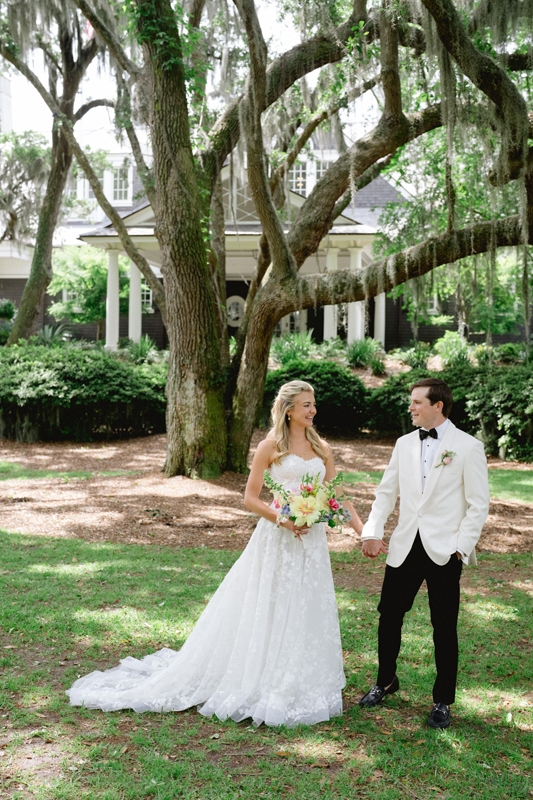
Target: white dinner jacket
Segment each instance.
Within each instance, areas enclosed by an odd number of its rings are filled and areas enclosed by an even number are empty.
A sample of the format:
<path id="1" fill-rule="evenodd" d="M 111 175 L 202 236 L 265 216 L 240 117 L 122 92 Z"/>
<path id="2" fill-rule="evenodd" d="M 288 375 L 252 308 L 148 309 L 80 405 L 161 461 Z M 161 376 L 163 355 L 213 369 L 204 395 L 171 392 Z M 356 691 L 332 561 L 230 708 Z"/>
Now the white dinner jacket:
<path id="1" fill-rule="evenodd" d="M 476 564 L 475 547 L 488 513 L 489 495 L 487 463 L 482 443 L 450 422 L 441 440 L 423 492 L 422 487 L 420 439 L 418 429 L 398 439 L 389 464 L 378 487 L 370 515 L 363 529 L 362 539 L 383 539 L 385 522 L 395 507 L 398 494 L 400 495 L 400 511 L 398 524 L 390 539 L 387 564 L 393 567 L 400 566 L 410 551 L 418 530 L 426 552 L 435 563 L 443 566 L 458 549 L 467 555 L 469 564 Z M 439 466 L 444 450 L 455 452 L 450 464 Z"/>

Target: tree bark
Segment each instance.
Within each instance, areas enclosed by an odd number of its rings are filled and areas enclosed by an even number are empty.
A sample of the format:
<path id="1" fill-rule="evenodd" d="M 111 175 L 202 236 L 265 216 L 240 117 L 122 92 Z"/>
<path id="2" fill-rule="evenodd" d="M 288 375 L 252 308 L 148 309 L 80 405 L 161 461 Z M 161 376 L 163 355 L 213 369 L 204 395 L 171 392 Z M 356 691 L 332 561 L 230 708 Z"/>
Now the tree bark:
<path id="1" fill-rule="evenodd" d="M 62 132 L 56 128 L 53 133 L 51 157 L 51 167 L 37 229 L 30 273 L 24 289 L 17 315 L 7 343 L 9 345 L 16 343 L 22 338 L 27 338 L 36 331 L 38 317 L 43 307 L 43 300 L 52 277 L 52 251 L 54 234 L 60 212 L 63 194 L 72 160 L 70 149 Z"/>
<path id="2" fill-rule="evenodd" d="M 206 215 L 199 189 L 191 144 L 181 41 L 170 0 L 137 0 L 137 27 L 143 46 L 147 76 L 150 87 L 150 126 L 152 135 L 156 230 L 162 257 L 161 268 L 165 284 L 170 353 L 167 386 L 167 454 L 164 473 L 168 476 L 179 474 L 198 475 L 205 478 L 219 475 L 226 463 L 226 437 L 216 300 L 211 279 L 202 225 Z"/>

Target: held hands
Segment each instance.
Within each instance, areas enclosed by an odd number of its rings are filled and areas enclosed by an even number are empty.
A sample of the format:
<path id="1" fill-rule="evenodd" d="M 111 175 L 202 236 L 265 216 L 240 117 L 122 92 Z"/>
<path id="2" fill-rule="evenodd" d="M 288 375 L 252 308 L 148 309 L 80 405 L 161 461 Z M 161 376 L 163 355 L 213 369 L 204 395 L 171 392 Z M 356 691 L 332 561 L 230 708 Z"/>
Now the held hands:
<path id="1" fill-rule="evenodd" d="M 381 554 L 388 554 L 388 547 L 382 540 L 378 539 L 368 539 L 363 541 L 362 548 L 362 555 L 368 558 L 373 559 L 377 557 Z"/>

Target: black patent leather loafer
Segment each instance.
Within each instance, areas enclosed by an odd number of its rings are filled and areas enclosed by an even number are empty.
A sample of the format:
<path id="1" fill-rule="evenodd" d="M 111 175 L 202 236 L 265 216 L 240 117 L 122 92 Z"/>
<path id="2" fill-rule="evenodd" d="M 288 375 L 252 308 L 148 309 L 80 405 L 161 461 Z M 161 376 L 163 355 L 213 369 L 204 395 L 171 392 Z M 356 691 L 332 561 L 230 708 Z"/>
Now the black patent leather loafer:
<path id="1" fill-rule="evenodd" d="M 388 688 L 384 688 L 377 685 L 373 686 L 359 701 L 359 705 L 367 708 L 375 706 L 381 703 L 384 697 L 398 691 L 399 687 L 399 681 L 396 675 Z"/>
<path id="2" fill-rule="evenodd" d="M 435 703 L 432 708 L 428 718 L 427 723 L 431 728 L 442 729 L 447 728 L 450 724 L 451 719 L 450 716 L 450 708 L 444 703 Z"/>

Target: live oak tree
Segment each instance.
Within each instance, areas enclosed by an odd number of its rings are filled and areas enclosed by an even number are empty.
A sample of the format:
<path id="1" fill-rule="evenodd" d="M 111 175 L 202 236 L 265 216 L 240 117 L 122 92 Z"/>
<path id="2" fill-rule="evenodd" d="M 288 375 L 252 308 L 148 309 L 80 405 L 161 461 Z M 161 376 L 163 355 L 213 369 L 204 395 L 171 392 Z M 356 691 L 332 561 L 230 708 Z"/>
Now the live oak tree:
<path id="1" fill-rule="evenodd" d="M 525 246 L 533 240 L 533 179 L 528 138 L 531 134 L 527 105 L 514 74 L 528 72 L 533 64 L 527 43 L 533 2 L 496 3 L 443 0 L 335 3 L 318 0 L 284 4 L 301 22 L 307 38 L 286 53 L 270 58 L 253 0 L 235 0 L 236 15 L 227 4 L 195 0 L 186 7 L 163 0 L 137 0 L 111 5 L 105 0 L 74 0 L 107 47 L 116 67 L 119 112 L 155 215 L 164 282 L 161 287 L 105 196 L 74 135 L 73 124 L 42 84 L 33 83 L 57 117 L 58 127 L 86 174 L 96 197 L 113 223 L 125 252 L 141 269 L 162 312 L 169 335 L 168 442 L 166 473 L 215 475 L 225 466 L 244 470 L 258 404 L 261 400 L 271 335 L 280 318 L 297 309 L 366 299 L 444 264 L 502 247 Z M 377 174 L 396 152 L 444 125 L 447 131 L 446 166 L 447 229 L 430 233 L 412 246 L 373 263 L 363 271 L 302 275 L 299 268 L 317 249 L 353 191 Z M 225 160 L 245 142 L 248 184 L 264 233 L 234 356 L 230 361 L 223 317 L 224 261 L 219 176 Z M 340 147 L 340 154 L 305 201 L 286 235 L 280 221 L 285 173 L 315 129 L 328 125 L 338 134 L 342 126 L 341 108 L 372 86 L 380 95 L 383 113 L 375 127 L 350 146 Z M 482 166 L 493 209 L 498 209 L 498 193 L 511 182 L 518 187 L 519 205 L 514 213 L 464 220 L 456 213 L 457 195 L 453 169 L 455 132 L 471 128 L 496 142 Z M 153 150 L 152 169 L 143 162 L 135 130 L 137 118 L 149 125 Z M 207 104 L 210 84 L 224 72 L 234 80 L 222 82 L 215 103 Z M 319 67 L 323 71 L 312 91 L 304 78 Z M 11 63 L 21 69 L 19 56 L 10 52 Z M 419 90 L 428 81 L 435 87 L 432 93 Z M 205 77 L 209 58 L 215 77 Z M 127 38 L 133 30 L 139 53 Z"/>
<path id="2" fill-rule="evenodd" d="M 68 0 L 37 0 L 28 3 L 17 0 L 0 0 L 0 55 L 35 84 L 40 81 L 30 65 L 36 50 L 42 54 L 48 76 L 49 88 L 48 92 L 55 106 L 49 169 L 44 193 L 40 207 L 34 241 L 34 251 L 29 278 L 26 283 L 17 316 L 8 341 L 9 345 L 32 333 L 48 286 L 52 276 L 52 249 L 53 237 L 60 214 L 64 192 L 72 162 L 72 151 L 59 121 L 60 117 L 73 126 L 92 108 L 103 105 L 113 105 L 112 101 L 97 98 L 74 109 L 79 87 L 90 65 L 98 55 L 103 55 L 104 49 L 101 42 L 86 33 L 86 22 L 73 3 Z"/>

